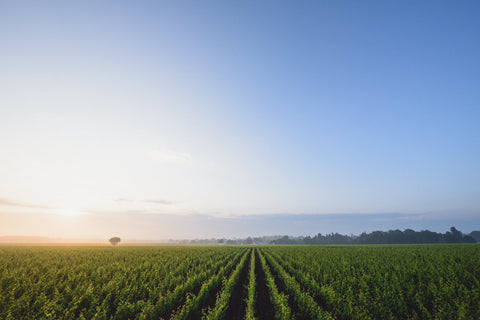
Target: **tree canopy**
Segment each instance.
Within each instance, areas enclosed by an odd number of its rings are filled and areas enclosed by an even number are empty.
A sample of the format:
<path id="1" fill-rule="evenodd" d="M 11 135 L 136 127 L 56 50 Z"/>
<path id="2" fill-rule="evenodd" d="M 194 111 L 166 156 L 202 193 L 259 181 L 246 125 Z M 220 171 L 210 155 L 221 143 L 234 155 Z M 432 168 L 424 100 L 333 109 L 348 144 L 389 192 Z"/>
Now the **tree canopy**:
<path id="1" fill-rule="evenodd" d="M 320 233 L 313 237 L 308 236 L 303 238 L 291 238 L 286 236 L 270 242 L 273 244 L 406 244 L 429 243 L 476 243 L 475 239 L 469 235 L 465 235 L 454 227 L 451 227 L 449 232 L 443 234 L 425 230 L 419 231 L 415 231 L 411 229 L 402 230 L 376 231 L 369 233 L 364 232 L 358 236 L 351 236 L 334 233 L 323 235 Z"/>
<path id="2" fill-rule="evenodd" d="M 116 246 L 119 242 L 120 244 L 121 239 L 118 237 L 113 237 L 109 239 L 109 242 L 114 246 Z"/>

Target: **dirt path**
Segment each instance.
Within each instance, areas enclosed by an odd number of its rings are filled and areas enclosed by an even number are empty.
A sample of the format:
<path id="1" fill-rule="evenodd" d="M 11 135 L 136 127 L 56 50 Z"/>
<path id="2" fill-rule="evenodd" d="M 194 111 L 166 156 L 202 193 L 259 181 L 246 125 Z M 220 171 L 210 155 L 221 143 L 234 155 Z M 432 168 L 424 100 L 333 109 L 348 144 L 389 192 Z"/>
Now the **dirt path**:
<path id="1" fill-rule="evenodd" d="M 250 253 L 244 266 L 240 273 L 240 276 L 237 284 L 230 299 L 230 303 L 228 308 L 224 319 L 241 320 L 245 318 L 246 310 L 246 301 L 248 293 L 247 291 L 248 283 L 248 278 L 249 264 L 251 253 Z"/>
<path id="2" fill-rule="evenodd" d="M 264 320 L 275 319 L 275 312 L 274 307 L 270 299 L 269 294 L 269 290 L 266 283 L 265 279 L 265 275 L 262 269 L 260 260 L 258 256 L 257 249 L 255 249 L 255 264 L 256 284 L 257 282 L 256 290 L 257 294 L 256 307 L 256 315 L 259 320 Z"/>
<path id="3" fill-rule="evenodd" d="M 217 300 L 217 295 L 222 289 L 222 282 L 220 281 L 218 285 L 208 297 L 206 301 L 202 304 L 200 305 L 198 309 L 194 311 L 190 317 L 191 320 L 201 320 L 201 319 L 203 315 L 204 311 L 215 306 L 216 298 Z M 236 263 L 228 273 L 225 276 L 227 280 L 234 271 L 235 271 L 236 265 L 240 262 L 241 258 L 242 257 L 238 258 L 237 259 Z"/>

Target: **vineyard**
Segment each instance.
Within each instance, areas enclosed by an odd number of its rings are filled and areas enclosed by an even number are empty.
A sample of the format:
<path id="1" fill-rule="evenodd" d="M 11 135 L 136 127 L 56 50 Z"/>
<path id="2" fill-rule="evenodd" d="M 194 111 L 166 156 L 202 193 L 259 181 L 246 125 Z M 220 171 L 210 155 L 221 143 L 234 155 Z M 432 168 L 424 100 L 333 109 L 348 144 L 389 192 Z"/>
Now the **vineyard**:
<path id="1" fill-rule="evenodd" d="M 455 245 L 332 246 L 272 246 L 126 247 L 0 247 L 0 319 L 480 319 L 480 246 L 473 244 Z"/>

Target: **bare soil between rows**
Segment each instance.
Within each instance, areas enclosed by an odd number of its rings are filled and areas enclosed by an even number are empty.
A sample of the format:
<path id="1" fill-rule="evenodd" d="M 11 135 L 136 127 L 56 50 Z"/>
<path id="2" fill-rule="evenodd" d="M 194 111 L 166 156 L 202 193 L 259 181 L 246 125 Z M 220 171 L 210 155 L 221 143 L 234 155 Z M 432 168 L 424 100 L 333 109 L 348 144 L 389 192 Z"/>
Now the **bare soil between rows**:
<path id="1" fill-rule="evenodd" d="M 248 294 L 247 288 L 248 286 L 248 275 L 249 265 L 250 258 L 252 253 L 250 253 L 240 273 L 239 279 L 236 286 L 230 299 L 228 308 L 225 315 L 224 319 L 240 320 L 245 318 L 247 303 L 246 305 L 246 301 Z"/>
<path id="2" fill-rule="evenodd" d="M 269 292 L 266 282 L 265 278 L 265 274 L 262 269 L 260 260 L 258 254 L 257 249 L 255 249 L 255 262 L 256 288 L 257 295 L 256 306 L 256 315 L 258 319 L 263 320 L 275 319 L 275 312 L 273 304 L 270 299 Z"/>

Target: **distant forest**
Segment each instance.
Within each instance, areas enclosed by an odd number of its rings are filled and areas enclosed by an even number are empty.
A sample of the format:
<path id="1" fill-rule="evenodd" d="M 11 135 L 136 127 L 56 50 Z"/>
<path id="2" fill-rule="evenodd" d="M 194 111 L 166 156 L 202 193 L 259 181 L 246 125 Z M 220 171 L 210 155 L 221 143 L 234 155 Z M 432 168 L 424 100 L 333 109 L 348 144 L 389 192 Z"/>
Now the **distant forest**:
<path id="1" fill-rule="evenodd" d="M 376 231 L 369 233 L 363 233 L 358 236 L 350 236 L 333 233 L 324 235 L 320 234 L 313 237 L 308 236 L 300 239 L 291 239 L 287 236 L 272 241 L 272 244 L 409 244 L 432 243 L 474 243 L 478 241 L 470 235 L 464 235 L 454 227 L 451 227 L 449 232 L 443 234 L 426 230 L 420 231 L 416 231 L 409 229 L 402 231 L 398 230 L 391 230 L 386 232 L 382 231 Z"/>
<path id="2" fill-rule="evenodd" d="M 263 244 L 284 245 L 320 245 L 349 244 L 402 244 L 457 243 L 473 243 L 480 242 L 480 231 L 474 231 L 466 235 L 461 232 L 452 226 L 450 230 L 443 234 L 426 230 L 419 231 L 415 231 L 411 229 L 382 231 L 376 231 L 369 233 L 365 232 L 359 235 L 344 235 L 337 233 L 332 233 L 323 235 L 320 233 L 314 236 L 299 237 L 279 236 L 250 237 L 242 239 L 209 239 L 191 240 L 175 241 L 175 242 L 195 244 L 215 244 L 238 245 Z"/>

